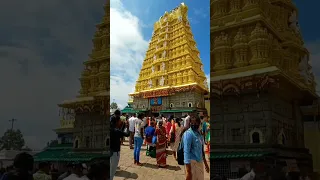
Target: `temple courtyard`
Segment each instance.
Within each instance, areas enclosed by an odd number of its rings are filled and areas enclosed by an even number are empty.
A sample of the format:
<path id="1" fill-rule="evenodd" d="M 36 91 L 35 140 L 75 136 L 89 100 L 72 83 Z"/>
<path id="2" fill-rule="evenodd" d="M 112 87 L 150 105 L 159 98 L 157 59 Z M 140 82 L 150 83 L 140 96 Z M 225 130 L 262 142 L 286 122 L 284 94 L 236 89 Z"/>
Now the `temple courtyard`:
<path id="1" fill-rule="evenodd" d="M 149 180 L 185 180 L 184 166 L 178 165 L 176 161 L 173 157 L 173 155 L 168 155 L 167 160 L 168 168 L 164 169 L 165 168 L 158 168 L 156 164 L 156 159 L 146 156 L 146 146 L 142 146 L 141 155 L 140 159 L 144 166 L 137 166 L 133 164 L 133 149 L 130 149 L 127 140 L 121 148 L 121 156 L 118 169 L 114 180 L 124 180 L 124 179 L 128 180 L 133 179 L 144 180 L 148 179 Z M 210 174 L 205 172 L 205 180 L 210 180 Z M 208 162 L 210 160 L 207 158 Z"/>

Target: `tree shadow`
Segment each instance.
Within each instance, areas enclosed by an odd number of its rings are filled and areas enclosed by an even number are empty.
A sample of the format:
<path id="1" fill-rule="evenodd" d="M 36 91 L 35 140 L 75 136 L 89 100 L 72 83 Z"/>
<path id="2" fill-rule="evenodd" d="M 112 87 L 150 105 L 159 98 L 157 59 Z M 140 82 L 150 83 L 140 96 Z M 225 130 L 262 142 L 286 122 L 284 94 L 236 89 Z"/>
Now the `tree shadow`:
<path id="1" fill-rule="evenodd" d="M 127 172 L 129 171 L 119 170 L 121 171 L 117 171 L 115 175 L 115 176 L 120 177 L 122 177 L 126 179 L 128 178 L 133 179 L 138 179 L 138 175 L 135 173 Z"/>
<path id="2" fill-rule="evenodd" d="M 155 169 L 159 169 L 159 168 L 156 164 L 144 163 L 143 162 L 143 166 L 149 168 Z"/>
<path id="3" fill-rule="evenodd" d="M 177 171 L 181 170 L 181 167 L 179 166 L 172 166 L 169 165 L 163 169 L 167 169 L 173 171 Z M 155 169 L 159 169 L 162 167 L 158 167 L 156 164 L 144 163 L 143 166 L 149 168 Z"/>

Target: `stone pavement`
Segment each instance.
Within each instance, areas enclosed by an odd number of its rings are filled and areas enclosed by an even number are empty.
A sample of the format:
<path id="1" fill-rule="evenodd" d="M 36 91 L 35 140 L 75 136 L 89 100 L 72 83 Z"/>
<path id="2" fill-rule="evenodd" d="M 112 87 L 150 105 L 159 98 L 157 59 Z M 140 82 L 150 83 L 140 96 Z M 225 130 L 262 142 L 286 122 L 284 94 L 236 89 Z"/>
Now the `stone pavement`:
<path id="1" fill-rule="evenodd" d="M 173 155 L 168 155 L 167 159 L 167 163 L 168 167 L 166 168 L 158 168 L 156 164 L 156 159 L 146 156 L 146 146 L 142 146 L 141 155 L 140 159 L 144 166 L 138 166 L 134 165 L 133 160 L 133 149 L 130 149 L 127 140 L 121 148 L 121 155 L 118 169 L 115 176 L 114 180 L 131 180 L 135 179 L 140 180 L 185 180 L 184 166 L 178 165 L 176 160 L 173 157 Z M 205 180 L 210 180 L 210 174 L 205 172 Z M 210 160 L 207 158 L 208 162 Z"/>

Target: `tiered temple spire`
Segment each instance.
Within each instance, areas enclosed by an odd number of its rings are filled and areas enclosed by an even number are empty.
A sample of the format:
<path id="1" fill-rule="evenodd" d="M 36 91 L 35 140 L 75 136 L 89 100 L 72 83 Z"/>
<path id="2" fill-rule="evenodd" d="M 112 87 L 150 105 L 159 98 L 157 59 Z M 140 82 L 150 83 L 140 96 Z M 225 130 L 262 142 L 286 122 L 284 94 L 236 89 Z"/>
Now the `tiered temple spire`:
<path id="1" fill-rule="evenodd" d="M 107 86 L 109 83 L 108 78 L 109 80 L 109 71 L 107 59 L 108 55 L 109 43 L 109 38 L 107 38 L 107 34 L 109 30 L 107 27 L 107 15 L 108 17 L 107 10 L 108 6 L 106 4 L 104 8 L 105 10 L 105 15 L 102 23 L 97 25 L 97 30 L 94 36 L 93 43 L 94 47 L 91 54 L 89 56 L 89 60 L 83 63 L 85 67 L 82 73 L 80 80 L 81 84 L 81 88 L 79 97 L 91 96 L 95 96 L 103 94 L 107 94 Z"/>
<path id="2" fill-rule="evenodd" d="M 93 47 L 92 51 L 89 55 L 89 59 L 83 63 L 84 65 L 84 69 L 81 74 L 80 80 L 81 86 L 77 99 L 64 101 L 63 103 L 58 105 L 63 108 L 60 111 L 60 115 L 62 116 L 61 127 L 71 128 L 73 126 L 74 118 L 74 110 L 84 105 L 88 106 L 90 103 L 93 104 L 96 97 L 109 97 L 109 75 L 110 77 L 109 68 L 110 67 L 109 60 L 109 30 L 108 26 L 110 22 L 109 21 L 109 10 L 110 6 L 109 1 L 104 7 L 105 14 L 101 23 L 96 26 L 97 29 L 94 35 L 93 41 Z"/>
<path id="3" fill-rule="evenodd" d="M 196 43 L 192 34 L 189 21 L 187 15 L 188 8 L 185 4 L 181 3 L 182 4 L 169 12 L 165 12 L 163 16 L 154 25 L 154 29 L 151 41 L 144 60 L 135 88 L 135 93 L 131 94 L 133 96 L 143 92 L 165 89 L 169 89 L 182 88 L 191 85 L 196 86 L 204 91 L 208 91 L 207 82 L 202 63 L 200 59 L 200 53 L 196 46 Z"/>
<path id="4" fill-rule="evenodd" d="M 212 77 L 228 74 L 228 72 L 240 72 L 273 66 L 279 69 L 298 84 L 302 83 L 308 89 L 314 93 L 315 87 L 314 77 L 311 71 L 311 67 L 309 64 L 309 53 L 304 46 L 300 31 L 297 15 L 297 11 L 291 0 L 248 0 L 243 2 L 236 0 L 226 4 L 226 1 L 215 0 L 212 4 L 212 28 L 211 41 L 213 48 L 211 56 L 212 61 L 211 66 Z M 264 13 L 267 19 L 259 13 Z"/>

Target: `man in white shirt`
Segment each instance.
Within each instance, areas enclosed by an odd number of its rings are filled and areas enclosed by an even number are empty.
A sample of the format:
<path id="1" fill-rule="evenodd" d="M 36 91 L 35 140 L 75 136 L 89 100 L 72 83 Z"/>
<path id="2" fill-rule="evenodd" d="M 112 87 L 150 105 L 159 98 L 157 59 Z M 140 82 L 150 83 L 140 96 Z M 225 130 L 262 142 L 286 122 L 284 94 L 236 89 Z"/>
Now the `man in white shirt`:
<path id="1" fill-rule="evenodd" d="M 143 114 L 138 114 L 138 118 L 135 121 L 135 127 L 134 140 L 135 144 L 134 151 L 134 164 L 139 165 L 139 166 L 143 164 L 140 163 L 140 155 L 141 147 L 143 143 L 144 138 L 143 129 L 144 124 L 142 118 L 143 120 L 144 116 Z"/>
<path id="2" fill-rule="evenodd" d="M 129 129 L 130 133 L 129 140 L 130 149 L 133 149 L 134 137 L 135 120 L 137 119 L 135 114 L 128 120 L 129 122 Z"/>
<path id="3" fill-rule="evenodd" d="M 67 177 L 63 179 L 65 180 L 84 180 L 81 178 L 83 175 L 83 168 L 82 164 L 78 163 L 80 164 L 75 164 L 72 169 L 71 174 Z"/>
<path id="4" fill-rule="evenodd" d="M 49 174 L 50 168 L 50 164 L 46 162 L 41 162 L 39 165 L 39 171 L 38 171 L 34 174 L 33 175 L 33 179 L 36 180 L 52 180 L 52 178 Z"/>

